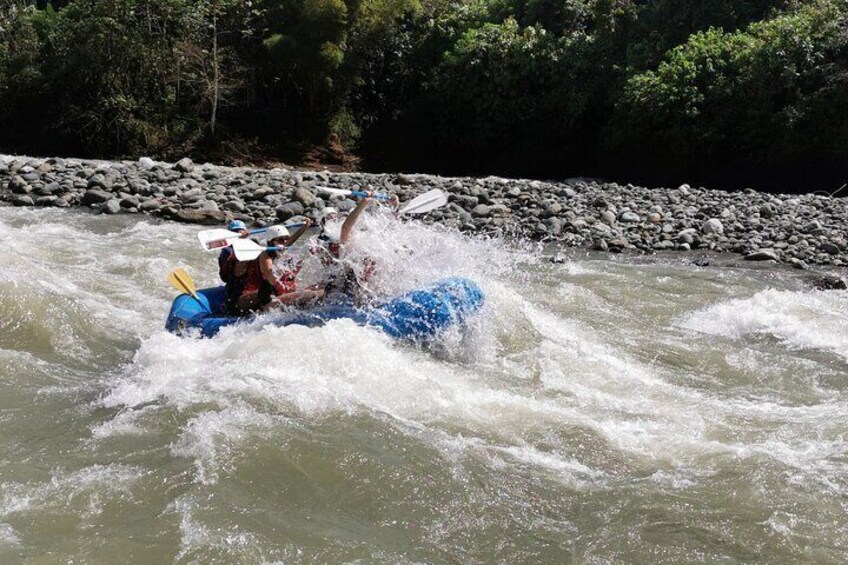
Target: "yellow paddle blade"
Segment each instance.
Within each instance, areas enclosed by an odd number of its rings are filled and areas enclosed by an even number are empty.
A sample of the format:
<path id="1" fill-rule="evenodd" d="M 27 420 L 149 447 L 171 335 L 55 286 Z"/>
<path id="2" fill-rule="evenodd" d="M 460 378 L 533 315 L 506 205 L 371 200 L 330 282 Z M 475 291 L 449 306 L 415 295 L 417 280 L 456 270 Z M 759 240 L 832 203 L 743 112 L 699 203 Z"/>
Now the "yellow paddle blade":
<path id="1" fill-rule="evenodd" d="M 168 282 L 178 290 L 184 293 L 192 295 L 195 299 L 199 299 L 196 293 L 196 287 L 194 282 L 190 275 L 182 268 L 178 268 L 168 274 L 167 278 Z"/>

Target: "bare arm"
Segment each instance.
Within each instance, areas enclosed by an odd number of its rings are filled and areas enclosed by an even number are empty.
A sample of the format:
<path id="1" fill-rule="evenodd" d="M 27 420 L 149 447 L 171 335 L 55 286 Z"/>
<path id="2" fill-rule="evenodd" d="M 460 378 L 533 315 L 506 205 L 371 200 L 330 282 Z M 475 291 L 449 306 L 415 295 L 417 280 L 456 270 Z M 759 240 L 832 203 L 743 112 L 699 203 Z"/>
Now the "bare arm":
<path id="1" fill-rule="evenodd" d="M 257 260 L 259 261 L 260 272 L 264 280 L 273 286 L 276 286 L 277 280 L 273 270 L 273 261 L 267 252 L 263 252 Z"/>
<path id="2" fill-rule="evenodd" d="M 277 296 L 268 306 L 270 308 L 274 303 L 286 305 L 296 305 L 303 304 L 315 299 L 321 299 L 324 295 L 324 289 L 318 289 L 316 290 L 307 290 L 291 292 Z"/>
<path id="3" fill-rule="evenodd" d="M 350 215 L 345 220 L 341 229 L 340 244 L 345 245 L 350 241 L 353 228 L 359 217 L 367 206 L 371 203 L 373 199 L 369 197 L 362 199 Z"/>
<path id="4" fill-rule="evenodd" d="M 304 222 L 302 226 L 290 237 L 286 245 L 287 247 L 291 246 L 307 231 L 308 231 L 312 224 L 312 220 L 308 217 Z"/>

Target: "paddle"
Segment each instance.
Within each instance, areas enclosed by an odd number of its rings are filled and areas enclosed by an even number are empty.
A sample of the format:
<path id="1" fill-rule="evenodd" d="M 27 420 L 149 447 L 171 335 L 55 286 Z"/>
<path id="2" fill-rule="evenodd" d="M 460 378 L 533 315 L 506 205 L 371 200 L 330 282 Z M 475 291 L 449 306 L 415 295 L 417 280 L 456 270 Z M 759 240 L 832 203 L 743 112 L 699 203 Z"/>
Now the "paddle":
<path id="1" fill-rule="evenodd" d="M 222 228 L 203 230 L 198 233 L 198 238 L 203 249 L 208 251 L 212 251 L 229 246 L 233 240 L 242 238 L 241 234 Z M 265 227 L 263 228 L 257 228 L 249 230 L 250 235 L 259 234 L 265 232 L 269 228 Z M 304 223 L 295 223 L 293 224 L 286 224 L 287 228 L 300 228 Z"/>
<path id="2" fill-rule="evenodd" d="M 200 302 L 200 300 L 196 292 L 196 286 L 191 276 L 182 268 L 178 268 L 168 274 L 167 277 L 168 282 L 178 290 L 185 294 L 189 294 Z"/>
<path id="3" fill-rule="evenodd" d="M 418 196 L 404 206 L 399 212 L 403 214 L 420 214 L 425 213 L 442 206 L 447 203 L 447 195 L 442 191 L 438 189 L 437 188 Z M 354 191 L 324 187 L 316 187 L 319 191 L 334 195 L 361 197 L 367 197 L 370 193 L 361 191 Z M 381 194 L 373 194 L 373 198 L 384 201 L 391 199 L 391 195 L 379 193 Z"/>
<path id="4" fill-rule="evenodd" d="M 444 192 L 439 189 L 434 189 L 420 195 L 409 202 L 398 212 L 401 214 L 422 214 L 445 205 L 448 201 L 447 196 Z"/>
<path id="5" fill-rule="evenodd" d="M 345 196 L 351 196 L 359 198 L 364 198 L 370 196 L 376 200 L 387 201 L 391 198 L 391 195 L 383 193 L 371 193 L 363 191 L 355 191 L 319 186 L 316 189 L 320 192 L 332 195 Z"/>
<path id="6" fill-rule="evenodd" d="M 264 251 L 279 251 L 284 249 L 284 247 L 278 246 L 262 246 L 249 239 L 240 238 L 232 241 L 231 245 L 235 256 L 238 261 L 250 261 L 255 259 Z"/>

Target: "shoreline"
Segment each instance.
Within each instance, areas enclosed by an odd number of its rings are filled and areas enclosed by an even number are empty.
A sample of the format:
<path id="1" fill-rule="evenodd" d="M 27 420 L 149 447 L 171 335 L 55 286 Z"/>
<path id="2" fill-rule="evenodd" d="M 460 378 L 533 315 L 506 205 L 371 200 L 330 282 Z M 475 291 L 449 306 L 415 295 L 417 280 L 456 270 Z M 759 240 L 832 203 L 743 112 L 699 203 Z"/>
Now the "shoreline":
<path id="1" fill-rule="evenodd" d="M 427 223 L 439 223 L 473 234 L 493 233 L 597 251 L 663 255 L 671 251 L 703 251 L 736 254 L 741 260 L 784 262 L 802 270 L 812 265 L 844 268 L 848 263 L 848 201 L 846 197 L 768 194 L 749 190 L 730 192 L 689 187 L 649 188 L 584 179 L 571 179 L 559 182 L 493 177 L 444 177 L 420 174 L 333 173 L 279 168 L 270 169 L 197 164 L 186 158 L 172 164 L 142 158 L 137 161 L 109 161 L 0 155 L 0 201 L 12 206 L 80 207 L 107 214 L 145 214 L 168 220 L 220 226 L 233 217 L 258 226 L 314 215 L 327 204 L 346 212 L 354 206 L 352 199 L 323 199 L 314 192 L 316 185 L 352 189 L 368 187 L 397 194 L 402 202 L 436 187 L 449 194 L 449 205 L 418 218 Z"/>

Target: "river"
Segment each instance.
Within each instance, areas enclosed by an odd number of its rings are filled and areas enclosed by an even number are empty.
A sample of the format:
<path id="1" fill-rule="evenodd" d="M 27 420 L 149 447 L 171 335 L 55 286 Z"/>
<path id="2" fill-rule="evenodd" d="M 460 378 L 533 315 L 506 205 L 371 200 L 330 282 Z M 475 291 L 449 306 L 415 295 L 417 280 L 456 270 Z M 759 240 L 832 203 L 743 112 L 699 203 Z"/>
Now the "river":
<path id="1" fill-rule="evenodd" d="M 566 252 L 564 263 L 548 262 L 549 250 L 492 239 L 473 239 L 435 227 L 372 222 L 358 240 L 381 265 L 375 284 L 386 296 L 453 274 L 475 279 L 486 293 L 486 306 L 471 326 L 427 347 L 396 343 L 378 331 L 338 320 L 316 329 L 256 323 L 224 330 L 214 339 L 179 338 L 162 329 L 174 291 L 164 279 L 173 267 L 184 266 L 202 287 L 217 283 L 215 257 L 199 249 L 196 226 L 61 210 L 0 208 L 0 563 L 585 563 L 846 562 L 848 550 L 848 292 L 810 290 L 800 273 L 785 270 L 695 266 L 683 255 L 652 261 Z"/>

